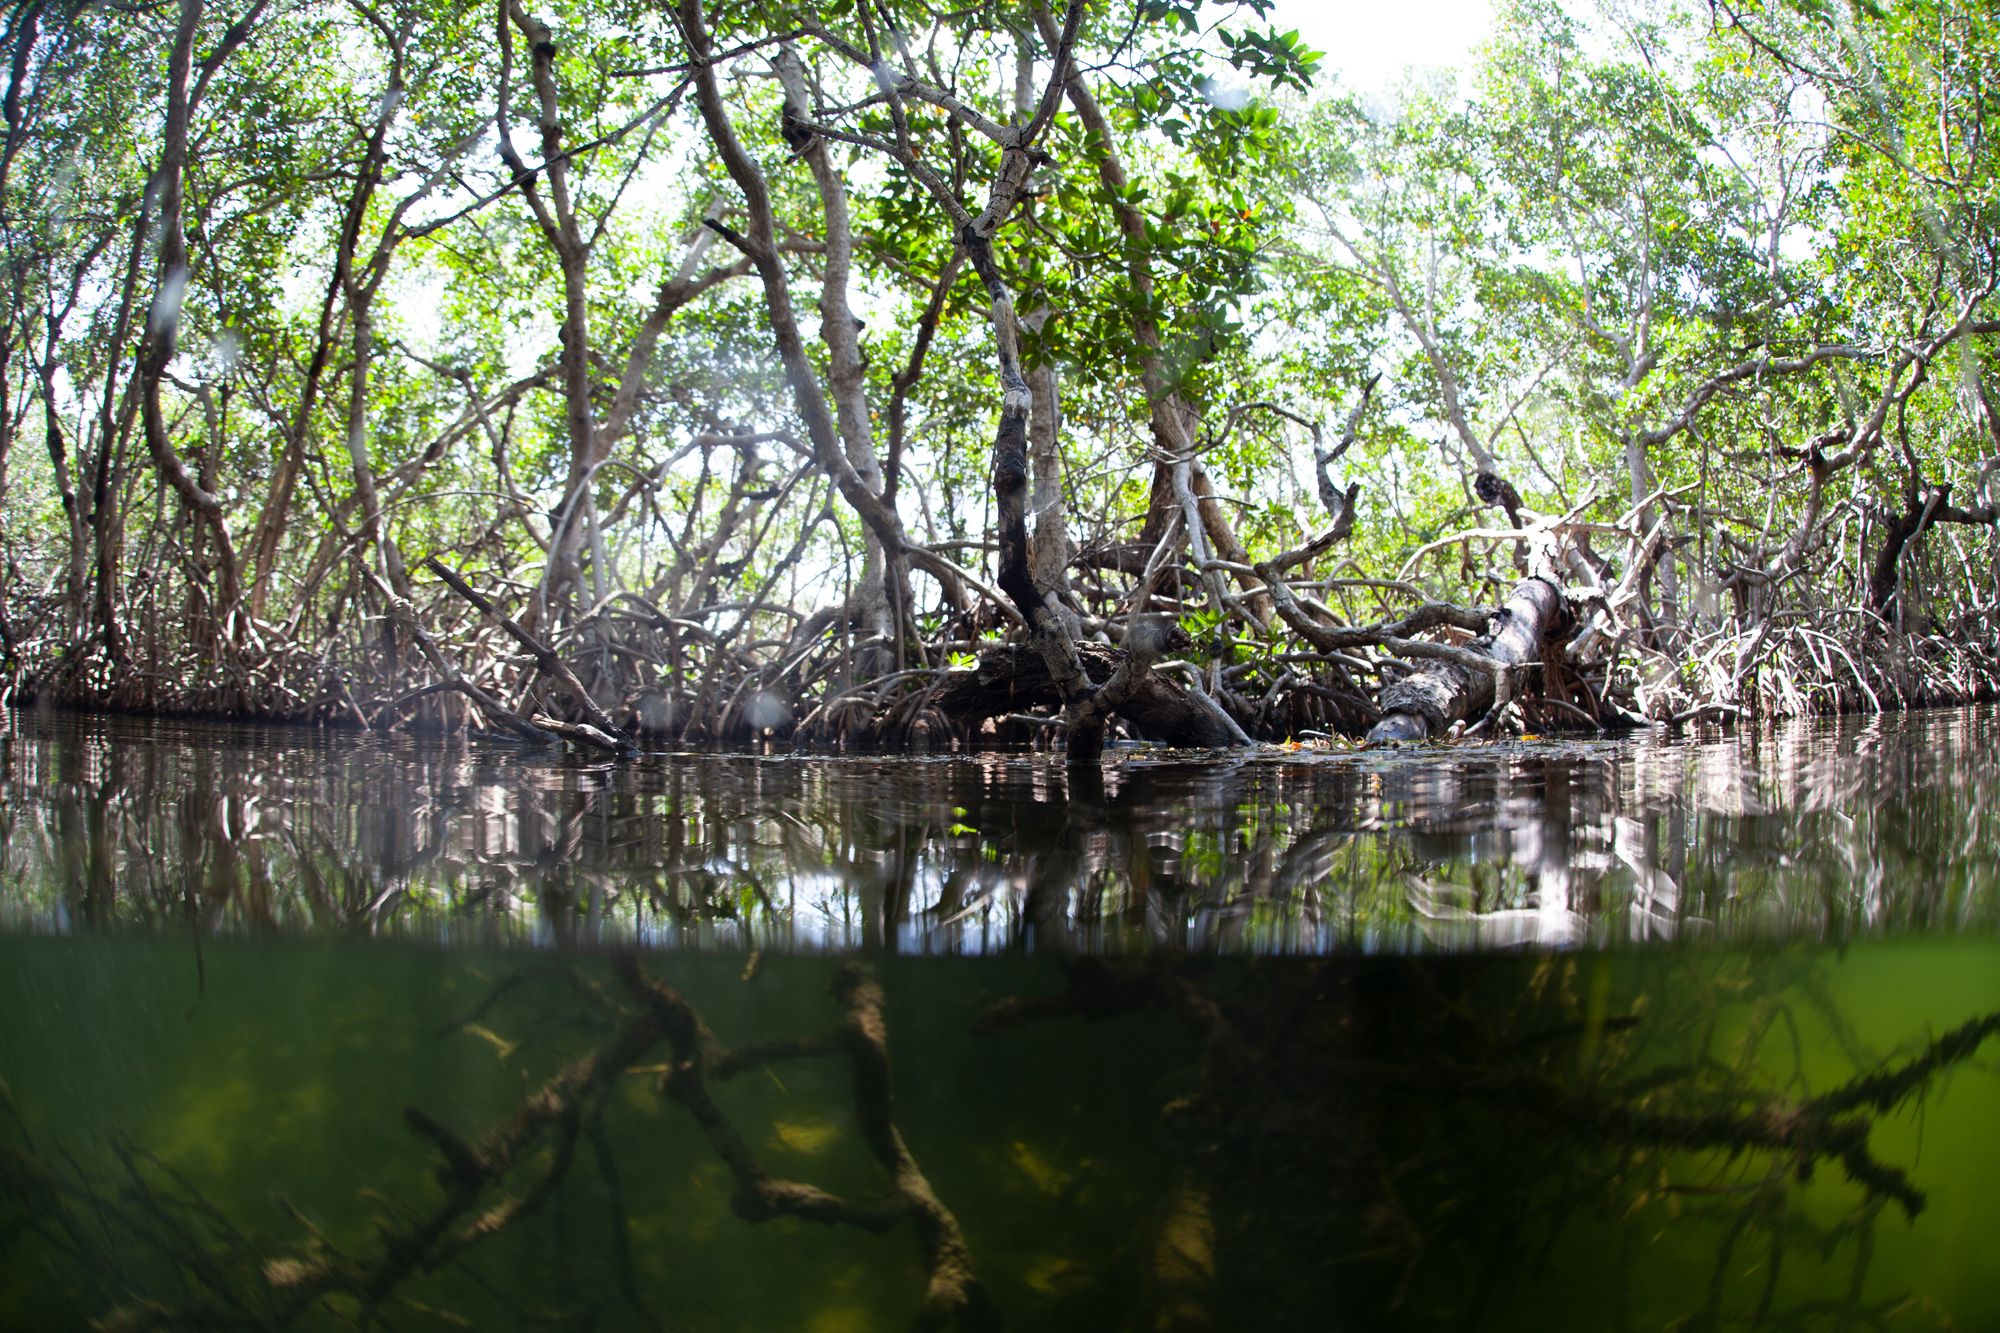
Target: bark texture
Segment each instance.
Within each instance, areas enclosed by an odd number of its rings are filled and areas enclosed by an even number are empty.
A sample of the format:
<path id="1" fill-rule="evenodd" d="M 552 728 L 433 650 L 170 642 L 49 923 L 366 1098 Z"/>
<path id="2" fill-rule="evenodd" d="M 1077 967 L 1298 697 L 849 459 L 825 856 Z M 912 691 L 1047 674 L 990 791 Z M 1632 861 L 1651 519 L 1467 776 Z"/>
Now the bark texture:
<path id="1" fill-rule="evenodd" d="M 1571 619 L 1559 587 L 1545 578 L 1533 577 L 1521 581 L 1495 616 L 1492 632 L 1471 649 L 1494 664 L 1489 671 L 1458 661 L 1438 661 L 1385 687 L 1380 696 L 1382 719 L 1369 733 L 1370 742 L 1421 740 L 1444 733 L 1453 723 L 1479 717 L 1502 700 L 1497 685 L 1502 677 L 1540 662 L 1544 643 L 1567 628 Z"/>

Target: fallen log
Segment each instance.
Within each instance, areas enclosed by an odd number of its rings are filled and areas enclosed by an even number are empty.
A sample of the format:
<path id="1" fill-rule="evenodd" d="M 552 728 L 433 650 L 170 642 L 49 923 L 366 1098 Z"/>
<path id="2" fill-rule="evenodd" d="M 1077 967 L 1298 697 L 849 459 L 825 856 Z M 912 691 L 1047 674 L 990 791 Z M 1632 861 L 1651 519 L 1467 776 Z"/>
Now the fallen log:
<path id="1" fill-rule="evenodd" d="M 1445 733 L 1454 723 L 1475 719 L 1508 700 L 1515 672 L 1540 663 L 1544 644 L 1570 627 L 1571 615 L 1559 588 L 1547 578 L 1530 577 L 1517 584 L 1505 605 L 1494 616 L 1490 633 L 1447 659 L 1434 659 L 1422 669 L 1385 686 L 1380 696 L 1381 720 L 1368 734 L 1369 743 L 1417 741 Z"/>

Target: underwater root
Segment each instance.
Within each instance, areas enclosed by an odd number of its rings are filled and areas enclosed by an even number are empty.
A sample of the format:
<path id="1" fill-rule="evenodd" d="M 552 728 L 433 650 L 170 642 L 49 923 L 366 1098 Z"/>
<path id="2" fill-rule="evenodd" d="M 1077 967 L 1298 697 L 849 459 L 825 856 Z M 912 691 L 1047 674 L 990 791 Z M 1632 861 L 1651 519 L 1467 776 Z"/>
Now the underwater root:
<path id="1" fill-rule="evenodd" d="M 992 1035 L 1063 1019 L 1103 1022 L 1146 1011 L 1174 1016 L 1206 1053 L 1196 1088 L 1163 1106 L 1164 1123 L 1192 1136 L 1186 1157 L 1213 1163 L 1206 1187 L 1221 1201 L 1235 1188 L 1246 1209 L 1234 1222 L 1251 1251 L 1290 1243 L 1261 1229 L 1272 1191 L 1344 1197 L 1344 1213 L 1367 1220 L 1360 1233 L 1329 1232 L 1301 1248 L 1352 1247 L 1351 1257 L 1388 1264 L 1383 1299 L 1400 1305 L 1426 1252 L 1438 1252 L 1463 1208 L 1464 1174 L 1448 1134 L 1467 1133 L 1518 1160 L 1512 1190 L 1567 1178 L 1547 1201 L 1557 1217 L 1590 1196 L 1596 1180 L 1616 1216 L 1663 1183 L 1655 1167 L 1632 1176 L 1635 1164 L 1679 1151 L 1730 1160 L 1756 1154 L 1773 1160 L 1773 1170 L 1740 1196 L 1746 1221 L 1786 1174 L 1805 1184 L 1823 1164 L 1836 1165 L 1863 1193 L 1853 1225 L 1858 1236 L 1884 1204 L 1915 1220 L 1927 1199 L 1903 1168 L 1880 1159 L 1869 1145 L 1874 1126 L 2000 1035 L 2000 1012 L 1978 1015 L 1930 1041 L 1914 1056 L 1882 1063 L 1817 1096 L 1787 1099 L 1701 1063 L 1651 1071 L 1628 1083 L 1580 1078 L 1571 1051 L 1637 1040 L 1649 1024 L 1638 1014 L 1538 1026 L 1534 1042 L 1498 1040 L 1468 991 L 1414 984 L 1401 972 L 1393 992 L 1372 991 L 1365 964 L 1324 964 L 1292 990 L 1233 992 L 1211 985 L 1197 964 L 1079 959 L 1065 965 L 1065 985 L 1053 994 L 1008 997 L 983 1010 L 976 1029 Z M 1434 1171 L 1443 1191 L 1436 1216 L 1413 1204 L 1409 1176 Z M 1252 1188 L 1238 1179 L 1246 1163 L 1264 1160 L 1277 1175 Z M 1320 1007 L 1335 992 L 1372 997 L 1381 1007 Z M 1489 1240 L 1470 1245 L 1480 1262 L 1505 1267 Z M 1274 1125 L 1285 1125 L 1290 1146 L 1273 1156 L 1268 1142 Z"/>
<path id="2" fill-rule="evenodd" d="M 734 1179 L 733 1212 L 750 1223 L 788 1217 L 880 1233 L 910 1222 L 920 1243 L 927 1285 L 916 1329 L 985 1333 L 999 1326 L 957 1219 L 927 1179 L 893 1119 L 890 1064 L 881 988 L 859 964 L 842 967 L 833 986 L 843 1017 L 830 1032 L 730 1051 L 720 1045 L 686 995 L 646 974 L 635 955 L 614 962 L 627 1004 L 579 980 L 573 988 L 598 1014 L 615 1013 L 619 1025 L 611 1037 L 528 1093 L 510 1115 L 470 1137 L 417 1107 L 404 1110 L 405 1126 L 433 1149 L 443 1201 L 399 1226 L 383 1226 L 372 1254 L 344 1253 L 295 1207 L 291 1215 L 309 1232 L 305 1244 L 276 1247 L 248 1236 L 169 1167 L 135 1148 L 119 1147 L 123 1177 L 99 1181 L 62 1151 L 39 1149 L 16 1113 L 13 1118 L 22 1147 L 0 1145 L 0 1236 L 32 1232 L 71 1257 L 110 1309 L 93 1326 L 122 1333 L 169 1328 L 283 1327 L 330 1301 L 375 1312 L 413 1277 L 433 1273 L 542 1209 L 576 1168 L 578 1140 L 589 1140 L 609 1200 L 622 1295 L 639 1323 L 659 1325 L 635 1291 L 623 1190 L 603 1112 L 612 1088 L 659 1047 L 667 1048 L 658 1093 L 684 1110 Z M 709 1083 L 788 1058 L 844 1056 L 852 1075 L 855 1126 L 886 1179 L 885 1197 L 860 1202 L 771 1174 L 709 1092 Z M 198 1294 L 176 1301 L 136 1297 L 146 1284 L 131 1255 L 149 1251 L 167 1260 L 177 1286 Z M 532 1165 L 533 1177 L 509 1187 L 515 1176 Z M 518 989 L 511 977 L 497 991 Z"/>

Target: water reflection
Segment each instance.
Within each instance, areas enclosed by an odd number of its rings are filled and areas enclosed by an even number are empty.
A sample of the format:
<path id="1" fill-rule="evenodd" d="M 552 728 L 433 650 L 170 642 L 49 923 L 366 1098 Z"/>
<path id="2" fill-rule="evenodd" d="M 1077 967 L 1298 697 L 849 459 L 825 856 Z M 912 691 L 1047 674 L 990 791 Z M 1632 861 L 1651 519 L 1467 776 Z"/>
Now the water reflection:
<path id="1" fill-rule="evenodd" d="M 569 944 L 633 939 L 670 946 L 976 952 L 1016 947 L 1261 951 L 1438 948 L 1990 929 L 2000 918 L 2000 820 L 1995 811 L 2000 712 L 1984 707 L 1683 741 L 1543 743 L 1391 753 L 1264 753 L 1221 761 L 1134 751 L 1115 758 L 1101 782 L 1079 782 L 1042 756 L 848 758 L 664 755 L 620 768 L 534 756 L 500 746 L 13 713 L 0 726 L 0 926 L 44 932 L 129 928 L 231 933 L 324 932 Z"/>

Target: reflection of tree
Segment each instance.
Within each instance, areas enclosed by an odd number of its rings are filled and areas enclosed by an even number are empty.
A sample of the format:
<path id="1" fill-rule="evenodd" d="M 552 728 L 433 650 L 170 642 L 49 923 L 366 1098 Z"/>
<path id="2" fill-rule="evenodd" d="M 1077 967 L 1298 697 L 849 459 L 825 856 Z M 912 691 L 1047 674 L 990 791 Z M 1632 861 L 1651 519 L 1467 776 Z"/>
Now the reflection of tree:
<path id="1" fill-rule="evenodd" d="M 1134 753 L 1102 775 L 1072 775 L 1033 756 L 997 755 L 928 761 L 701 756 L 611 767 L 524 761 L 494 749 L 415 746 L 222 750 L 197 730 L 125 745 L 110 731 L 17 735 L 0 755 L 0 911 L 47 928 L 129 926 L 504 938 L 536 933 L 561 940 L 977 951 L 1015 944 L 1309 952 L 1366 942 L 1401 946 L 1675 940 L 1705 930 L 1733 937 L 1810 930 L 1964 929 L 1993 921 L 2000 898 L 1959 888 L 1991 879 L 2000 833 L 1991 715 L 1959 711 L 1838 730 L 1806 727 L 1691 743 L 1471 748 L 1412 754 L 1347 753 L 1215 759 Z"/>

